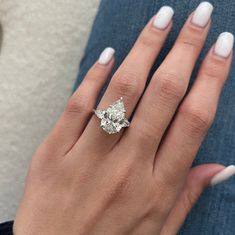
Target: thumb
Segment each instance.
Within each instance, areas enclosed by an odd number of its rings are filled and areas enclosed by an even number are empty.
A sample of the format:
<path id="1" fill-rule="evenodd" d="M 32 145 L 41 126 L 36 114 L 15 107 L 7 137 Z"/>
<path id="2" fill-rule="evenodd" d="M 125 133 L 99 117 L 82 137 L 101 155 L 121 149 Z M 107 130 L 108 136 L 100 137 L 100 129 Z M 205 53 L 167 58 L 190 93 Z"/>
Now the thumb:
<path id="1" fill-rule="evenodd" d="M 224 167 L 224 166 L 217 164 L 204 164 L 199 166 L 195 167 L 190 170 L 183 189 L 178 198 L 167 219 L 160 234 L 163 235 L 175 235 L 183 224 L 188 214 L 194 205 L 197 201 L 203 191 L 210 185 L 214 185 L 222 182 L 226 180 L 235 174 L 235 166 Z"/>

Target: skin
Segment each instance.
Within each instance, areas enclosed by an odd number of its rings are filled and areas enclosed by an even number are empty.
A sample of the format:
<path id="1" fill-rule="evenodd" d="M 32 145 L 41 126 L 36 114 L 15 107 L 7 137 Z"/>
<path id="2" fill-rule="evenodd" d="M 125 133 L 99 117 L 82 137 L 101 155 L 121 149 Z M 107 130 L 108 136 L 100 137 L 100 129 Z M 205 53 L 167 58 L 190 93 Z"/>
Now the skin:
<path id="1" fill-rule="evenodd" d="M 190 92 L 185 96 L 191 74 L 198 56 L 203 46 L 210 27 L 210 21 L 205 28 L 200 28 L 191 24 L 191 15 L 181 31 L 172 49 L 153 76 L 151 81 L 145 91 L 146 80 L 153 64 L 160 51 L 171 28 L 172 23 L 164 30 L 158 30 L 152 26 L 152 19 L 147 25 L 142 32 L 128 55 L 113 77 L 108 88 L 98 106 L 99 109 L 104 109 L 122 96 L 124 100 L 128 119 L 132 114 L 134 109 L 137 105 L 130 127 L 115 135 L 109 135 L 100 128 L 100 120 L 93 115 L 92 111 L 99 93 L 110 73 L 114 64 L 114 57 L 108 65 L 94 64 L 84 79 L 82 84 L 70 99 L 63 113 L 53 129 L 34 155 L 27 178 L 25 192 L 17 212 L 14 227 L 14 235 L 62 235 L 66 234 L 75 235 L 102 235 L 107 234 L 118 235 L 122 234 L 147 235 L 172 235 L 177 233 L 184 221 L 188 213 L 213 176 L 225 168 L 217 164 L 207 164 L 191 169 L 191 165 L 203 140 L 214 118 L 221 91 L 228 74 L 232 58 L 232 54 L 227 58 L 218 57 L 211 48 L 202 64 L 196 80 Z"/>

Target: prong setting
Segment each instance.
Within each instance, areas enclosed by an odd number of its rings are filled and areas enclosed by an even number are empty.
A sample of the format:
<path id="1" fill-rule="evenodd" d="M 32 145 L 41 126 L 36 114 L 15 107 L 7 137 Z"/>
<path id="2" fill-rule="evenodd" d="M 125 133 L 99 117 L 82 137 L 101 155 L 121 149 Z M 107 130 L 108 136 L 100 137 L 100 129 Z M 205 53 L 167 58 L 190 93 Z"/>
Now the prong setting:
<path id="1" fill-rule="evenodd" d="M 122 129 L 130 126 L 130 125 L 129 121 L 125 118 L 125 114 L 126 112 L 123 100 L 123 97 L 121 97 L 121 98 L 112 104 L 105 110 L 95 110 L 95 114 L 100 120 L 101 118 L 101 123 L 100 125 L 103 130 L 107 133 L 110 134 L 114 134 L 119 133 Z"/>

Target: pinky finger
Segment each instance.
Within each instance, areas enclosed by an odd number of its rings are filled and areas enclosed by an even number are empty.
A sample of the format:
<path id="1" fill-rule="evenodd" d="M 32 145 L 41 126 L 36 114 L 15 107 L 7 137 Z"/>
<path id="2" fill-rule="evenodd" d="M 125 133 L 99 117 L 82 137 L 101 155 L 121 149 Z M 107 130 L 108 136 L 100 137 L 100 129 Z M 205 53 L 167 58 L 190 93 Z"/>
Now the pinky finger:
<path id="1" fill-rule="evenodd" d="M 188 214 L 194 205 L 197 201 L 204 190 L 210 185 L 215 185 L 224 181 L 228 179 L 235 174 L 235 166 L 230 166 L 226 168 L 224 166 L 217 164 L 205 164 L 193 168 L 189 173 L 184 187 L 182 192 L 179 196 L 165 223 L 160 235 L 175 235 L 183 224 Z"/>
<path id="2" fill-rule="evenodd" d="M 114 57 L 115 49 L 107 47 L 101 54 L 99 59 L 92 67 L 88 72 L 81 84 L 72 96 L 71 96 L 65 109 L 52 131 L 44 143 L 48 146 L 49 149 L 53 149 L 57 154 L 61 155 L 65 155 L 73 146 L 77 141 L 81 135 L 87 124 L 95 106 L 99 94 L 110 74 L 112 70 L 114 63 Z"/>

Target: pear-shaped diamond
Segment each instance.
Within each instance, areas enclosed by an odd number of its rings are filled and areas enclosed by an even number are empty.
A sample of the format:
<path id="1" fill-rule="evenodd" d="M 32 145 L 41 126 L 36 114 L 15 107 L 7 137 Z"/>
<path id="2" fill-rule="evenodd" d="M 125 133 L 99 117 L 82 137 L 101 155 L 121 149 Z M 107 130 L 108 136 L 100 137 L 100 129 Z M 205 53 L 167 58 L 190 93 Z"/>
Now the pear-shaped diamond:
<path id="1" fill-rule="evenodd" d="M 101 126 L 103 130 L 110 134 L 114 134 L 120 132 L 122 128 L 129 127 L 130 123 L 129 122 L 125 117 L 126 110 L 125 109 L 124 104 L 122 96 L 121 98 L 112 104 L 106 109 L 108 110 L 96 110 L 95 113 L 98 118 L 101 119 Z"/>

